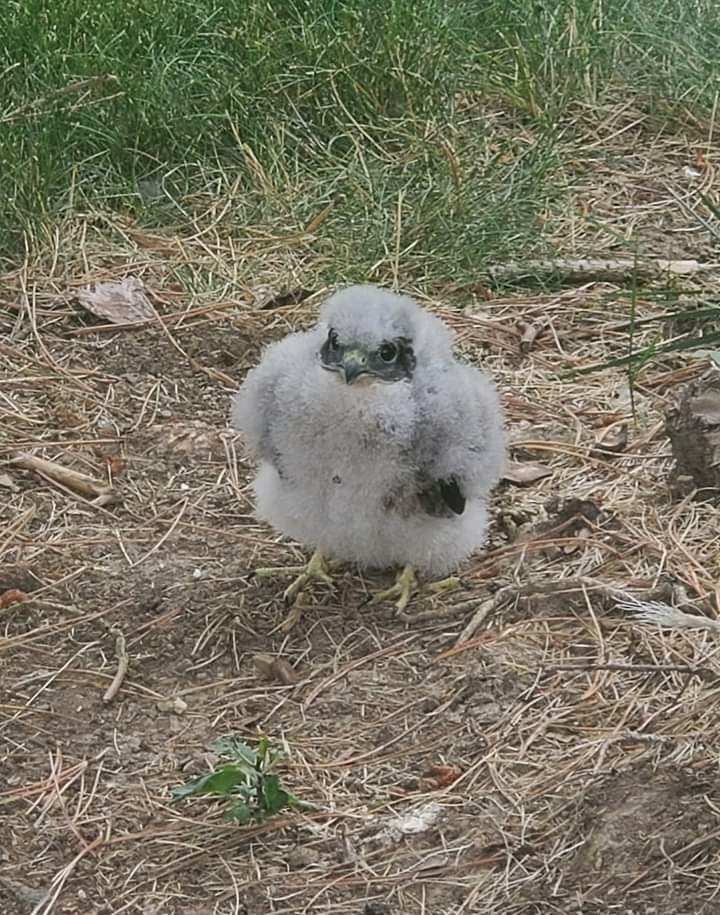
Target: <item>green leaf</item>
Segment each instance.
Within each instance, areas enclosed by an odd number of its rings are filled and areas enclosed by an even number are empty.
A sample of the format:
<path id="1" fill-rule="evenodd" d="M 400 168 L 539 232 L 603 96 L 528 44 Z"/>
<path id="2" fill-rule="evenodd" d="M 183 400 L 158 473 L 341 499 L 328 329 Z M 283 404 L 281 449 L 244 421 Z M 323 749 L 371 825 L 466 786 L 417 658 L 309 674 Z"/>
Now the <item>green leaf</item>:
<path id="1" fill-rule="evenodd" d="M 256 764 L 258 769 L 263 768 L 267 768 L 272 762 L 270 755 L 268 735 L 262 734 L 260 737 L 258 742 L 257 753 L 258 764 Z"/>
<path id="2" fill-rule="evenodd" d="M 290 797 L 287 791 L 281 786 L 279 777 L 276 775 L 266 775 L 262 781 L 262 792 L 263 806 L 267 815 L 272 815 L 288 805 Z"/>
<path id="3" fill-rule="evenodd" d="M 257 765 L 257 761 L 258 755 L 255 750 L 237 736 L 231 734 L 218 738 L 210 743 L 210 749 L 217 754 L 231 757 L 235 760 L 253 768 Z"/>
<path id="4" fill-rule="evenodd" d="M 252 809 L 244 802 L 238 802 L 229 806 L 224 813 L 224 818 L 234 820 L 243 825 L 247 824 L 252 818 Z"/>
<path id="5" fill-rule="evenodd" d="M 229 795 L 234 787 L 240 783 L 246 781 L 246 773 L 234 763 L 228 763 L 220 768 L 197 778 L 183 785 L 175 787 L 172 791 L 172 797 L 176 799 L 197 795 L 210 794 Z"/>
<path id="6" fill-rule="evenodd" d="M 182 798 L 198 795 L 222 795 L 230 800 L 224 813 L 225 817 L 242 824 L 272 816 L 287 806 L 301 804 L 298 798 L 282 785 L 280 777 L 270 772 L 276 760 L 283 757 L 282 753 L 273 749 L 267 736 L 260 735 L 256 750 L 234 735 L 228 735 L 214 740 L 211 748 L 217 753 L 232 757 L 229 761 L 217 769 L 171 790 L 173 798 Z"/>

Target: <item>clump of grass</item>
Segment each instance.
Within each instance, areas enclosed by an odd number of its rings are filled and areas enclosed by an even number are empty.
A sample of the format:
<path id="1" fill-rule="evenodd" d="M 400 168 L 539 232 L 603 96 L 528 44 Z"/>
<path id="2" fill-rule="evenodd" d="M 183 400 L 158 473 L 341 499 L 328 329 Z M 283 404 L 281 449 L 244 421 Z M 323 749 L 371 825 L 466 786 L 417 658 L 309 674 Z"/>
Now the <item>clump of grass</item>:
<path id="1" fill-rule="evenodd" d="M 140 223 L 180 228 L 204 210 L 216 213 L 219 198 L 233 189 L 233 227 L 257 224 L 298 230 L 334 197 L 342 200 L 323 227 L 320 262 L 332 278 L 395 279 L 401 264 L 404 277 L 425 284 L 475 282 L 483 264 L 517 254 L 538 255 L 553 244 L 539 230 L 551 210 L 565 204 L 561 163 L 577 108 L 596 104 L 621 84 L 654 110 L 674 104 L 712 111 L 717 101 L 714 48 L 720 43 L 720 11 L 708 0 L 666 0 L 659 8 L 641 0 L 562 0 L 554 4 L 491 0 L 487 3 L 401 0 L 279 0 L 275 2 L 184 0 L 169 7 L 157 0 L 135 3 L 131 22 L 121 0 L 94 5 L 13 0 L 6 9 L 0 67 L 2 74 L 0 166 L 0 256 L 12 258 L 24 250 L 29 235 L 43 235 L 38 226 L 77 211 L 120 209 Z"/>
<path id="2" fill-rule="evenodd" d="M 407 0 L 353 4 L 298 0 L 268 4 L 229 0 L 220 7 L 211 0 L 186 0 L 167 9 L 159 0 L 147 0 L 134 6 L 132 22 L 120 29 L 128 10 L 119 0 L 92 7 L 32 1 L 9 4 L 0 59 L 5 100 L 0 108 L 3 129 L 0 196 L 8 211 L 23 215 L 73 204 L 80 192 L 90 199 L 142 206 L 149 182 L 173 175 L 172 186 L 186 191 L 198 165 L 220 164 L 224 171 L 234 171 L 246 187 L 253 185 L 244 154 L 250 148 L 265 170 L 281 160 L 284 173 L 319 157 L 335 160 L 340 168 L 354 146 L 390 150 L 404 148 L 404 137 L 392 125 L 445 116 L 469 55 L 462 53 L 467 32 L 461 17 L 438 0 L 419 5 Z"/>
<path id="3" fill-rule="evenodd" d="M 211 745 L 211 750 L 227 760 L 208 773 L 172 789 L 172 798 L 179 799 L 204 795 L 217 796 L 226 799 L 225 817 L 241 824 L 267 819 L 289 806 L 300 804 L 299 800 L 282 782 L 280 777 L 274 770 L 283 757 L 281 753 L 272 747 L 268 738 L 262 735 L 255 749 L 232 734 L 215 740 Z"/>

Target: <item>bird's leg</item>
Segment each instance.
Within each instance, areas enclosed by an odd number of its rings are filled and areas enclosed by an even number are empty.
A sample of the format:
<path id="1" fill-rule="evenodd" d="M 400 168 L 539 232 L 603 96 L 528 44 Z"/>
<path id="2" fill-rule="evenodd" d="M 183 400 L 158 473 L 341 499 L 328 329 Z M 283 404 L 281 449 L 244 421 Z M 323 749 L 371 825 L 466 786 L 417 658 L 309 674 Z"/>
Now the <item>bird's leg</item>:
<path id="1" fill-rule="evenodd" d="M 395 584 L 389 588 L 376 594 L 369 602 L 370 605 L 375 605 L 384 601 L 397 598 L 395 605 L 397 610 L 401 612 L 405 610 L 411 598 L 418 588 L 417 578 L 414 570 L 411 565 L 406 565 L 402 571 L 398 574 Z"/>
<path id="2" fill-rule="evenodd" d="M 330 573 L 330 565 L 320 550 L 316 549 L 306 566 L 294 566 L 271 568 L 257 568 L 254 573 L 256 577 L 274 577 L 285 572 L 298 575 L 285 590 L 283 596 L 284 600 L 287 605 L 293 604 L 300 593 L 313 580 L 332 585 L 334 583 Z"/>
<path id="3" fill-rule="evenodd" d="M 407 565 L 399 574 L 394 585 L 388 589 L 378 593 L 368 602 L 371 606 L 397 597 L 395 605 L 399 613 L 403 612 L 407 607 L 413 595 L 421 589 L 412 566 Z M 451 576 L 443 579 L 423 584 L 422 590 L 430 591 L 434 596 L 457 587 L 460 582 L 459 578 Z"/>
<path id="4" fill-rule="evenodd" d="M 337 564 L 328 562 L 320 550 L 315 550 L 306 566 L 297 566 L 273 568 L 261 568 L 255 570 L 255 575 L 261 577 L 274 577 L 283 572 L 298 573 L 297 576 L 285 590 L 283 596 L 285 604 L 291 608 L 289 614 L 280 627 L 283 632 L 287 633 L 298 623 L 302 615 L 302 604 L 296 600 L 300 594 L 310 582 L 314 580 L 331 585 L 335 584 L 329 571 Z"/>

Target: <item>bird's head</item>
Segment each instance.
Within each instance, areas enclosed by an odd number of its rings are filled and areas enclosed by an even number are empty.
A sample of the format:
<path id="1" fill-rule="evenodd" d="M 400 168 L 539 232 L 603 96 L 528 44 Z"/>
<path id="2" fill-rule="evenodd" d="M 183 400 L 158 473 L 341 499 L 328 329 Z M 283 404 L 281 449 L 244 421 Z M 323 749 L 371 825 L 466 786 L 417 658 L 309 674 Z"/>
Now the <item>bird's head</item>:
<path id="1" fill-rule="evenodd" d="M 337 373 L 347 384 L 380 382 L 393 383 L 411 380 L 417 364 L 419 345 L 422 349 L 425 342 L 424 321 L 437 321 L 422 311 L 412 299 L 372 286 L 354 286 L 341 290 L 326 301 L 321 312 L 321 325 L 327 334 L 319 350 L 319 364 L 325 370 Z M 441 330 L 440 337 L 445 329 L 438 321 Z"/>

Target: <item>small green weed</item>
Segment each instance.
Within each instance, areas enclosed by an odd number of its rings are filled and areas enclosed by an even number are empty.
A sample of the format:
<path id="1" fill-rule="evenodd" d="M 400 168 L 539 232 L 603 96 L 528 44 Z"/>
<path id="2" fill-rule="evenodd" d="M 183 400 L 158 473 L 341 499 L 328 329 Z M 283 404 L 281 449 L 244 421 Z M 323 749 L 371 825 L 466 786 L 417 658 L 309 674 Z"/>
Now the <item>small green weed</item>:
<path id="1" fill-rule="evenodd" d="M 173 789 L 172 796 L 175 800 L 200 795 L 215 795 L 225 798 L 228 802 L 224 816 L 241 824 L 267 819 L 287 807 L 302 803 L 281 781 L 280 776 L 273 771 L 277 763 L 283 758 L 283 754 L 271 747 L 267 736 L 261 736 L 255 749 L 234 735 L 229 735 L 213 741 L 209 748 L 228 761 L 212 771 Z"/>

